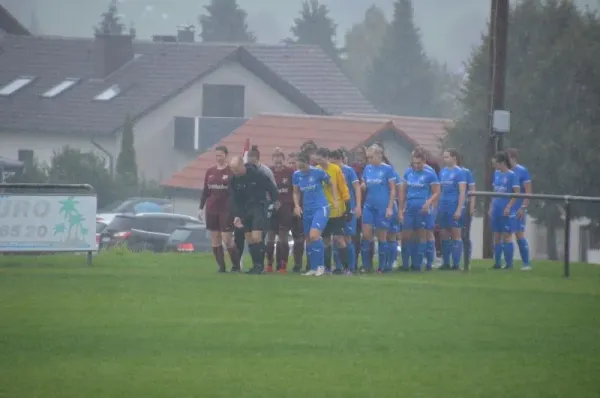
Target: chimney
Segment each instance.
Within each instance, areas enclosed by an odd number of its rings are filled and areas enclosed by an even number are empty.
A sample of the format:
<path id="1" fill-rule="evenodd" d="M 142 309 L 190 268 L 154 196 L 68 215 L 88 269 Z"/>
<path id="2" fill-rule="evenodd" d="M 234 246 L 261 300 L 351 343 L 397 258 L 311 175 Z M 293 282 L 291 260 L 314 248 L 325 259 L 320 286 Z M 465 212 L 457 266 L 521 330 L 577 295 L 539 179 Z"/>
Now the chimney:
<path id="1" fill-rule="evenodd" d="M 131 35 L 118 35 L 112 34 L 96 33 L 94 44 L 94 73 L 96 78 L 104 78 L 121 67 L 134 58 L 133 43 L 133 39 Z"/>
<path id="2" fill-rule="evenodd" d="M 180 42 L 191 43 L 195 42 L 195 28 L 192 24 L 187 26 L 178 26 L 177 37 L 177 41 Z"/>

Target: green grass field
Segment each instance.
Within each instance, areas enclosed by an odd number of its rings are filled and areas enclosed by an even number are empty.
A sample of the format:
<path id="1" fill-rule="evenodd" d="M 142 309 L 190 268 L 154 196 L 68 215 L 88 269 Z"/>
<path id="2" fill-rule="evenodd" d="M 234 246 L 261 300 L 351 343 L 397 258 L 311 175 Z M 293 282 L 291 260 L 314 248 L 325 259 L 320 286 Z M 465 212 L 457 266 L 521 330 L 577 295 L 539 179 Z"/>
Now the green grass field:
<path id="1" fill-rule="evenodd" d="M 95 257 L 93 267 L 86 267 L 84 256 L 0 257 L 0 396 L 13 398 L 42 397 L 80 398 L 103 397 L 345 397 L 462 397 L 600 397 L 600 267 L 573 264 L 571 280 L 563 279 L 560 264 L 536 262 L 533 273 L 494 271 L 479 263 L 470 273 L 440 273 L 309 278 L 295 275 L 218 275 L 210 257 L 198 256 L 108 253 Z"/>

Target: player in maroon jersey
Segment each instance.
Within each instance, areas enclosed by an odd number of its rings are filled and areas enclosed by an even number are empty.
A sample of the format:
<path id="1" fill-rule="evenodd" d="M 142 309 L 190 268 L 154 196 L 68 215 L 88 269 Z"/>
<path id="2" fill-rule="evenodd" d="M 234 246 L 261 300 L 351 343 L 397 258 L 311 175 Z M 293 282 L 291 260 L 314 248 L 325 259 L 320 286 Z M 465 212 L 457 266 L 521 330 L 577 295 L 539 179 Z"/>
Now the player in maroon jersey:
<path id="1" fill-rule="evenodd" d="M 293 254 L 294 264 L 293 271 L 299 274 L 302 270 L 303 256 L 304 253 L 305 241 L 302 218 L 297 216 L 294 214 L 292 219 L 291 232 L 294 241 Z M 288 160 L 288 167 L 293 171 L 297 171 L 297 153 L 290 153 L 287 158 Z"/>
<path id="2" fill-rule="evenodd" d="M 267 246 L 267 269 L 273 265 L 273 252 L 277 253 L 275 261 L 277 271 L 284 274 L 286 273 L 289 254 L 289 244 L 288 237 L 293 224 L 293 209 L 294 211 L 292 176 L 295 170 L 285 165 L 285 155 L 280 148 L 275 148 L 272 156 L 273 166 L 271 167 L 279 194 L 279 207 L 273 215 L 271 221 L 271 232 L 270 230 Z M 278 240 L 275 245 L 275 234 L 277 234 Z"/>
<path id="3" fill-rule="evenodd" d="M 240 262 L 239 254 L 232 239 L 233 221 L 230 214 L 229 203 L 229 183 L 232 177 L 232 173 L 227 163 L 228 149 L 224 146 L 219 146 L 215 149 L 216 165 L 207 170 L 204 179 L 204 186 L 199 207 L 200 218 L 203 212 L 207 230 L 211 232 L 211 241 L 213 252 L 219 268 L 219 272 L 226 272 L 225 258 L 223 244 L 224 243 L 229 254 L 232 264 L 231 272 L 236 272 L 240 270 L 239 266 Z"/>

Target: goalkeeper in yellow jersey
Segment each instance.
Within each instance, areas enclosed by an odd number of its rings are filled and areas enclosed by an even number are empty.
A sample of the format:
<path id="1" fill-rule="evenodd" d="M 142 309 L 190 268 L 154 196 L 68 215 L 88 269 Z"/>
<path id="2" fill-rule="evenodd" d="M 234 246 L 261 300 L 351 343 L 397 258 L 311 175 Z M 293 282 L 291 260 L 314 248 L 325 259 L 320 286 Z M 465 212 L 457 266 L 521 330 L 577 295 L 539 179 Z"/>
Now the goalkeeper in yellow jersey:
<path id="1" fill-rule="evenodd" d="M 313 159 L 318 168 L 323 169 L 330 177 L 331 185 L 325 187 L 325 195 L 330 205 L 330 213 L 328 223 L 324 230 L 322 235 L 326 247 L 324 264 L 327 272 L 331 272 L 332 254 L 331 238 L 333 237 L 344 270 L 348 270 L 348 258 L 347 246 L 344 237 L 344 229 L 347 219 L 352 217 L 349 192 L 342 169 L 337 165 L 329 161 L 330 151 L 326 148 L 319 148 L 313 156 Z M 342 273 L 342 270 L 335 269 L 335 273 Z"/>

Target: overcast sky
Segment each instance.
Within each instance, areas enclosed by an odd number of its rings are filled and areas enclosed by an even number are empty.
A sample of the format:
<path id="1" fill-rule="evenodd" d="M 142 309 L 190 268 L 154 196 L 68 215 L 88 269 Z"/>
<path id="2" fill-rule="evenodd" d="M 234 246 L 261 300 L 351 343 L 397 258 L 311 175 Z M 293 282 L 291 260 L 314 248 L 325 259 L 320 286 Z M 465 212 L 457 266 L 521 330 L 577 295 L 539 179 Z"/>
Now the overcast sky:
<path id="1" fill-rule="evenodd" d="M 490 0 L 413 0 L 416 20 L 421 30 L 426 51 L 433 57 L 458 69 L 467 58 L 473 46 L 479 43 L 481 35 L 486 26 L 490 5 Z M 92 36 L 92 25 L 98 22 L 100 14 L 106 9 L 109 0 L 0 0 L 2 4 L 18 17 L 26 26 L 30 26 L 34 9 L 43 34 L 66 36 Z M 197 24 L 197 16 L 203 11 L 202 6 L 210 0 L 121 0 L 119 5 L 127 23 L 134 22 L 139 37 L 148 38 L 154 34 L 173 34 L 178 24 Z M 302 0 L 238 0 L 239 4 L 248 12 L 250 28 L 256 33 L 261 43 L 276 43 L 289 35 L 289 29 L 301 6 Z M 380 6 L 391 19 L 394 0 L 320 0 L 331 9 L 331 15 L 338 24 L 338 44 L 343 44 L 344 33 L 355 23 L 360 22 L 366 9 L 373 4 Z M 599 0 L 578 0 L 580 4 L 597 4 Z"/>

